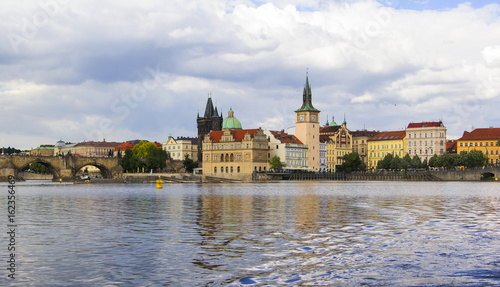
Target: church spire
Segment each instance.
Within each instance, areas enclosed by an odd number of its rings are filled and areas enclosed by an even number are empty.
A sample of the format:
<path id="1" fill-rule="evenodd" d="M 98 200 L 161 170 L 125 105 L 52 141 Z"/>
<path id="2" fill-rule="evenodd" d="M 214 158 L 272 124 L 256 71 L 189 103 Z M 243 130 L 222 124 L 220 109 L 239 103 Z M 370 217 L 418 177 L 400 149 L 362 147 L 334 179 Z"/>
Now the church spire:
<path id="1" fill-rule="evenodd" d="M 308 78 L 308 70 L 306 73 L 306 84 L 304 85 L 303 96 L 303 103 L 301 107 L 295 112 L 302 111 L 310 111 L 319 112 L 319 110 L 315 109 L 313 105 L 312 104 L 312 94 L 311 89 Z"/>

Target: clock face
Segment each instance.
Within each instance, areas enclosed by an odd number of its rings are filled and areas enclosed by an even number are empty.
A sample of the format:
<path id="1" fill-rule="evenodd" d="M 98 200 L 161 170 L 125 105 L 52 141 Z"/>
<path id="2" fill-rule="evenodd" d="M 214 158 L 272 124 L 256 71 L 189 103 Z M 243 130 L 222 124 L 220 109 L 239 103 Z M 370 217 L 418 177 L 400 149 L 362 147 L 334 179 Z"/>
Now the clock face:
<path id="1" fill-rule="evenodd" d="M 316 116 L 314 115 L 313 114 L 311 118 L 314 123 L 316 120 Z"/>
<path id="2" fill-rule="evenodd" d="M 300 121 L 303 122 L 304 121 L 304 117 L 302 114 L 300 117 Z"/>

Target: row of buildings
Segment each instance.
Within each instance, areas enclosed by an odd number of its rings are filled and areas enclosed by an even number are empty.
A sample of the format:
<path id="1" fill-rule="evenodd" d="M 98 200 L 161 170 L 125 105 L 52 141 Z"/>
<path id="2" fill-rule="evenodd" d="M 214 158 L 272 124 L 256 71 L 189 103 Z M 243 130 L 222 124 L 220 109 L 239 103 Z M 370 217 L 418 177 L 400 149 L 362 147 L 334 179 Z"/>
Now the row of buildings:
<path id="1" fill-rule="evenodd" d="M 275 156 L 279 156 L 285 169 L 330 172 L 338 171 L 342 164 L 345 155 L 354 152 L 358 153 L 369 169 L 375 169 L 379 161 L 389 154 L 402 157 L 407 154 L 413 157 L 417 155 L 423 160 L 428 160 L 435 154 L 440 155 L 446 152 L 458 152 L 474 150 L 481 150 L 488 158 L 488 162 L 493 165 L 498 165 L 500 160 L 499 153 L 500 128 L 475 129 L 471 132 L 465 132 L 461 139 L 447 142 L 446 129 L 442 121 L 430 122 L 409 123 L 405 130 L 384 132 L 362 130 L 350 131 L 347 127 L 346 117 L 340 125 L 333 119 L 322 126 L 319 121 L 320 111 L 313 106 L 311 89 L 307 75 L 303 91 L 302 106 L 295 111 L 295 126 L 286 132 L 267 130 L 261 128 L 243 129 L 241 123 L 234 115 L 234 111 L 230 109 L 226 118 L 218 111 L 209 95 L 203 116 L 197 115 L 198 138 L 169 136 L 167 141 L 155 144 L 167 151 L 173 160 L 183 160 L 186 155 L 200 164 L 204 174 L 211 176 L 246 178 L 254 172 L 269 171 L 269 160 Z M 131 149 L 141 141 L 115 142 L 103 142 L 66 143 L 60 140 L 53 146 L 46 145 L 30 151 L 32 155 L 62 155 L 71 154 L 77 156 L 117 156 L 127 149 Z"/>

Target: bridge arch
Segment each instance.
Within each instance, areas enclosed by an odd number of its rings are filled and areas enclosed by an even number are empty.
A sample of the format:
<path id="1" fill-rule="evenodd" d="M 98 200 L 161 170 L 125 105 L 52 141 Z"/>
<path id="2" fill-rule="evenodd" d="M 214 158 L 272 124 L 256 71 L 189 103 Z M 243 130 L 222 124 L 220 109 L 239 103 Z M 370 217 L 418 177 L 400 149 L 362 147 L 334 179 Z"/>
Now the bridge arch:
<path id="1" fill-rule="evenodd" d="M 51 173 L 53 177 L 52 180 L 54 181 L 59 180 L 60 176 L 60 171 L 49 162 L 43 160 L 43 158 L 42 158 L 37 157 L 32 159 L 34 160 L 28 161 L 21 166 L 20 167 L 16 167 L 16 177 L 18 173 L 22 171 L 33 163 L 39 163 L 43 165 L 48 168 L 49 172 Z"/>
<path id="2" fill-rule="evenodd" d="M 76 177 L 77 173 L 83 168 L 86 166 L 92 166 L 96 167 L 100 170 L 103 177 L 104 178 L 113 178 L 113 175 L 110 169 L 109 169 L 105 166 L 92 161 L 88 161 L 90 162 L 85 162 L 76 166 L 72 174 L 73 177 Z"/>
<path id="3" fill-rule="evenodd" d="M 486 172 L 481 174 L 481 180 L 494 180 L 496 178 L 494 173 L 490 172 Z"/>

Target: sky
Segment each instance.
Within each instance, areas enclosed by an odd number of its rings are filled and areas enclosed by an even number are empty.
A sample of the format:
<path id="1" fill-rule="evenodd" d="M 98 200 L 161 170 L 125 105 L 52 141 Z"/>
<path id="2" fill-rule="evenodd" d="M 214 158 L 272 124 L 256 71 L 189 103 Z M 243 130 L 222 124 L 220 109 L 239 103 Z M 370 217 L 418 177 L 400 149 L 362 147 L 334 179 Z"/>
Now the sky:
<path id="1" fill-rule="evenodd" d="M 307 73 L 311 84 L 314 106 L 321 111 L 320 118 L 322 124 L 334 117 L 336 122 L 342 122 L 345 114 L 349 130 L 403 130 L 410 122 L 443 121 L 449 139 L 455 139 L 474 128 L 500 127 L 500 5 L 492 1 L 350 1 L 296 0 L 259 1 L 239 0 L 225 1 L 155 0 L 131 1 L 24 0 L 26 1 L 0 1 L 0 119 L 4 126 L 0 130 L 0 146 L 28 149 L 62 140 L 69 142 L 100 140 L 121 142 L 136 139 L 164 142 L 171 136 L 197 136 L 196 117 L 203 114 L 209 94 L 223 117 L 231 107 L 244 128 L 286 129 L 294 125 L 295 111 L 302 105 L 302 93 Z"/>

